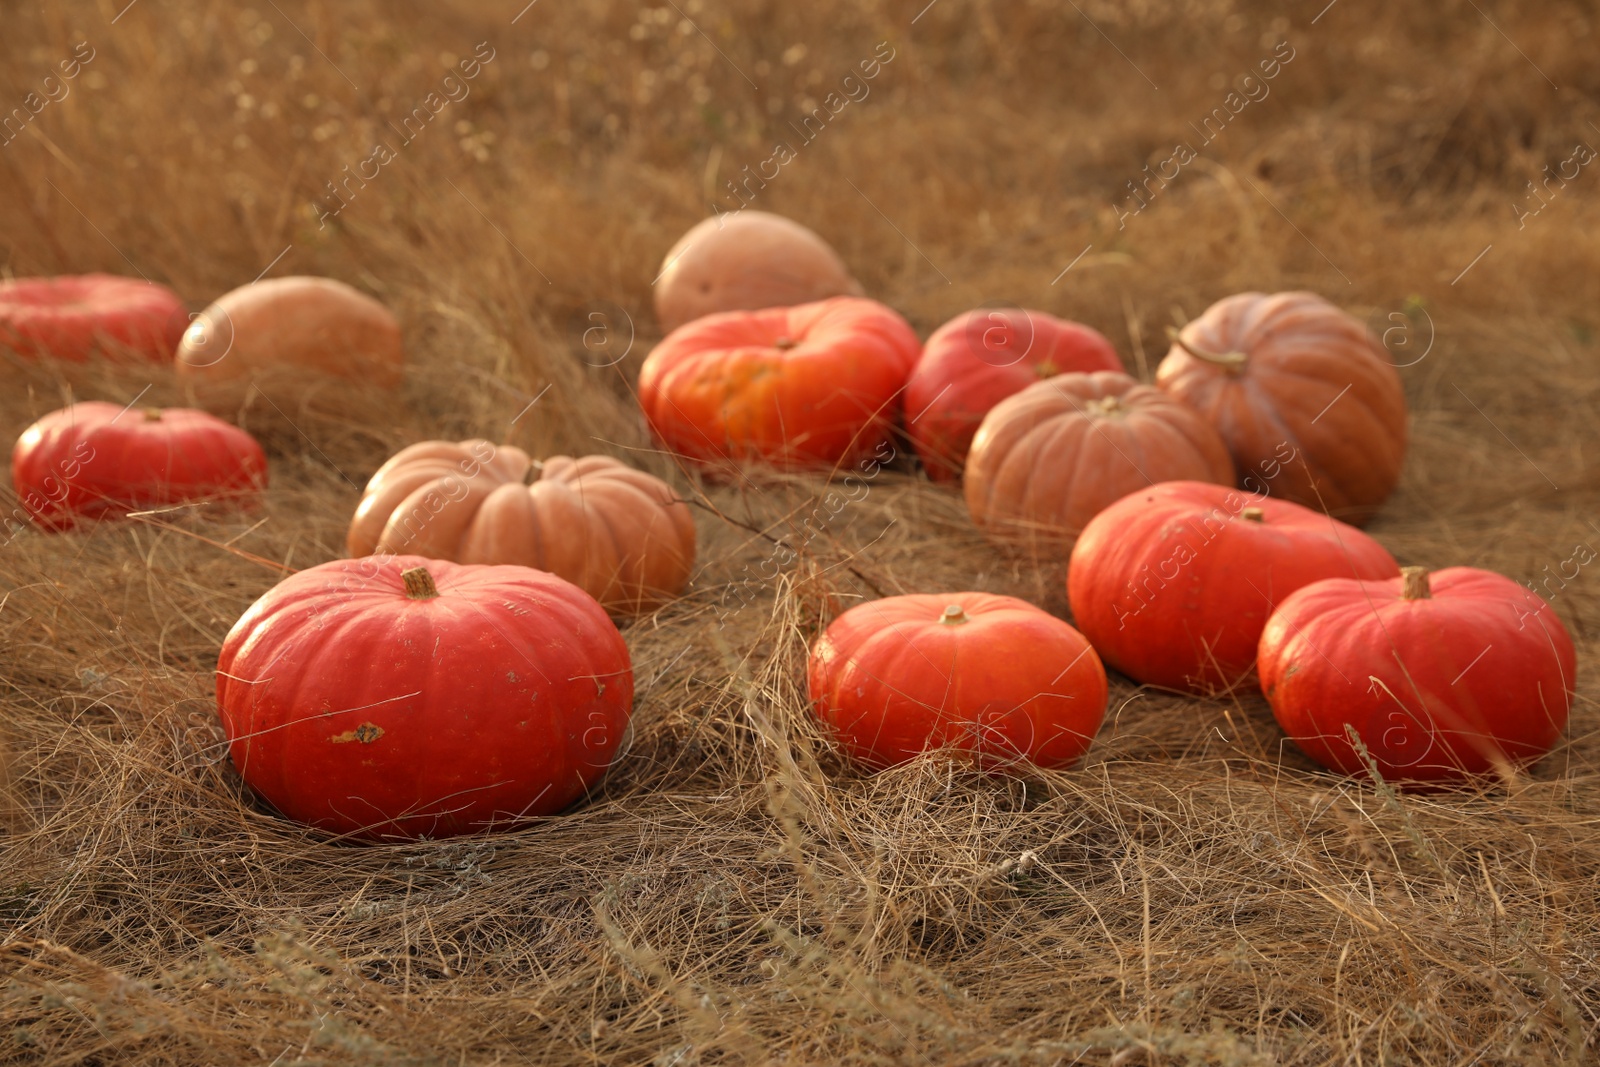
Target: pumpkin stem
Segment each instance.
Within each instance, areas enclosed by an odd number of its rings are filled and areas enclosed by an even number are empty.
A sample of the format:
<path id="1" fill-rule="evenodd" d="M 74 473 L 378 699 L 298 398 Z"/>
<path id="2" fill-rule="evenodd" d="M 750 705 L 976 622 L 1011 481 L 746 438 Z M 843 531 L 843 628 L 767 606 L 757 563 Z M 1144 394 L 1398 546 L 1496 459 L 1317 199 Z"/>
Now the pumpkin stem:
<path id="1" fill-rule="evenodd" d="M 1408 600 L 1431 599 L 1431 591 L 1428 570 L 1424 567 L 1413 566 L 1401 568 L 1403 582 L 1402 595 L 1403 599 Z"/>
<path id="2" fill-rule="evenodd" d="M 429 571 L 424 567 L 419 566 L 405 570 L 401 575 L 408 598 L 420 600 L 424 599 L 437 598 L 440 594 Z"/>
<path id="3" fill-rule="evenodd" d="M 946 607 L 939 621 L 943 625 L 960 625 L 968 622 L 969 618 L 960 604 L 953 604 Z"/>
<path id="4" fill-rule="evenodd" d="M 1034 370 L 1037 376 L 1041 379 L 1053 377 L 1060 373 L 1059 368 L 1052 362 L 1047 360 L 1035 365 Z"/>
<path id="5" fill-rule="evenodd" d="M 774 343 L 774 347 L 784 351 L 798 346 L 799 341 L 793 338 L 786 336 L 781 336 Z"/>
<path id="6" fill-rule="evenodd" d="M 1091 403 L 1091 410 L 1098 414 L 1109 415 L 1121 413 L 1125 408 L 1116 396 L 1107 396 Z"/>
<path id="7" fill-rule="evenodd" d="M 148 407 L 143 410 L 144 421 L 159 421 L 162 416 L 162 409 L 153 407 Z"/>
<path id="8" fill-rule="evenodd" d="M 1251 522 L 1260 523 L 1264 522 L 1264 513 L 1262 509 L 1257 507 L 1247 507 L 1240 513 L 1242 518 Z"/>
<path id="9" fill-rule="evenodd" d="M 1241 372 L 1248 358 L 1245 353 L 1238 351 L 1223 353 L 1216 353 L 1195 347 L 1183 339 L 1178 329 L 1169 326 L 1166 331 L 1169 339 L 1193 357 L 1224 367 L 1229 373 L 1234 374 Z"/>

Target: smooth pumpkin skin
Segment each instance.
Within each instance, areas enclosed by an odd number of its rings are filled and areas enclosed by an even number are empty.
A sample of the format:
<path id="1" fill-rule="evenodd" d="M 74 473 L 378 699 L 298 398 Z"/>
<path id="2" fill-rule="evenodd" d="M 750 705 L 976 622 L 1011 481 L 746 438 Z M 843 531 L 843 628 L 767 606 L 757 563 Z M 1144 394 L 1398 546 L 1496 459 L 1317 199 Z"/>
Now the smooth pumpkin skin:
<path id="1" fill-rule="evenodd" d="M 851 296 L 792 307 L 730 312 L 700 318 L 668 335 L 644 360 L 639 383 L 639 400 L 655 434 L 669 449 L 702 463 L 722 463 L 758 460 L 785 468 L 826 468 L 860 459 L 888 442 L 900 411 L 902 390 L 921 348 L 914 332 L 898 313 L 874 301 Z"/>
<path id="2" fill-rule="evenodd" d="M 84 401 L 46 415 L 21 434 L 12 452 L 12 486 L 31 517 L 44 528 L 65 531 L 85 522 L 124 516 L 127 512 L 197 501 L 215 501 L 239 507 L 257 500 L 268 482 L 268 465 L 262 446 L 246 432 L 202 411 L 177 408 L 135 408 L 99 401 Z"/>
<path id="3" fill-rule="evenodd" d="M 692 576 L 697 534 L 690 509 L 665 482 L 607 456 L 551 457 L 539 464 L 536 480 L 526 483 L 535 465 L 524 450 L 479 439 L 460 442 L 426 441 L 407 447 L 386 462 L 370 479 L 347 534 L 347 549 L 353 557 L 381 553 L 409 554 L 472 564 L 515 564 L 552 572 L 579 586 L 616 614 L 643 614 L 680 595 Z"/>
<path id="4" fill-rule="evenodd" d="M 184 333 L 174 361 L 180 379 L 199 388 L 213 387 L 231 403 L 236 386 L 252 378 L 265 377 L 277 388 L 292 388 L 305 382 L 304 371 L 393 389 L 401 383 L 404 361 L 400 327 L 393 314 L 377 300 L 334 278 L 290 276 L 251 283 L 226 293 L 204 310 Z"/>
<path id="5" fill-rule="evenodd" d="M 1275 604 L 1306 584 L 1330 578 L 1386 579 L 1399 573 L 1398 563 L 1381 544 L 1358 529 L 1291 502 L 1250 496 L 1224 486 L 1194 482 L 1169 482 L 1132 493 L 1105 509 L 1090 522 L 1074 547 L 1069 564 L 1067 588 L 1073 619 L 1110 666 L 1140 683 L 1203 694 L 1226 690 L 1247 677 L 1254 663 L 1259 639 Z"/>
<path id="6" fill-rule="evenodd" d="M 807 677 L 814 712 L 850 756 L 876 768 L 895 765 L 933 748 L 963 749 L 981 765 L 994 766 L 1025 760 L 1043 768 L 1070 766 L 1086 752 L 1104 719 L 1108 692 L 1106 674 L 1091 644 L 1067 623 L 1018 598 L 974 592 L 890 597 L 857 605 L 834 620 L 811 652 Z M 959 608 L 967 620 L 954 625 L 941 620 L 951 605 Z"/>
<path id="7" fill-rule="evenodd" d="M 1156 383 L 1203 413 L 1228 443 L 1244 487 L 1254 492 L 1266 483 L 1273 495 L 1322 510 L 1352 524 L 1365 524 L 1398 484 L 1407 442 L 1407 411 L 1401 379 L 1364 323 L 1309 291 L 1273 294 L 1247 293 L 1224 298 L 1182 329 L 1178 337 L 1193 348 L 1213 353 L 1242 353 L 1246 359 L 1236 371 L 1196 357 L 1175 342 L 1157 370 Z M 1296 450 L 1297 461 L 1279 466 L 1273 459 L 1286 447 Z"/>
<path id="8" fill-rule="evenodd" d="M 1368 777 L 1369 770 L 1347 738 L 1346 724 L 1354 728 L 1385 781 L 1442 784 L 1537 760 L 1553 747 L 1566 726 L 1575 686 L 1576 656 L 1570 636 L 1546 601 L 1504 575 L 1458 566 L 1429 574 L 1431 598 L 1406 600 L 1403 578 L 1380 581 L 1325 580 L 1304 587 L 1281 603 L 1262 634 L 1259 647 L 1260 685 L 1285 733 L 1316 762 L 1340 773 Z"/>
<path id="9" fill-rule="evenodd" d="M 1040 380 L 1068 372 L 1122 371 L 1122 364 L 1109 340 L 1092 328 L 1038 311 L 1013 309 L 977 309 L 955 317 L 931 334 L 908 381 L 905 402 L 908 436 L 931 480 L 943 483 L 959 482 L 971 442 L 988 411 L 1001 401 Z"/>
<path id="10" fill-rule="evenodd" d="M 25 356 L 82 362 L 99 353 L 113 358 L 126 355 L 159 363 L 171 359 L 189 322 L 186 307 L 178 295 L 164 285 L 104 273 L 0 280 L 0 344 Z"/>
<path id="11" fill-rule="evenodd" d="M 864 292 L 835 251 L 816 233 L 793 220 L 767 212 L 747 209 L 706 218 L 686 232 L 665 255 L 654 289 L 655 310 L 663 331 L 670 332 L 693 320 L 719 312 L 799 305 L 842 295 L 859 296 Z"/>
<path id="12" fill-rule="evenodd" d="M 267 591 L 237 622 L 223 643 L 216 676 L 218 707 L 235 765 L 246 782 L 288 818 L 333 832 L 369 839 L 449 836 L 510 827 L 518 819 L 560 812 L 603 775 L 625 734 L 633 699 L 633 676 L 626 644 L 598 602 L 557 576 L 517 566 L 465 566 L 415 556 L 332 561 L 294 574 Z M 417 566 L 429 571 L 439 595 L 428 600 L 409 597 L 402 573 Z"/>
<path id="13" fill-rule="evenodd" d="M 1200 416 L 1165 393 L 1118 372 L 1101 371 L 1090 374 L 1062 374 L 1037 383 L 997 404 L 983 419 L 968 454 L 964 478 L 965 497 L 974 522 L 994 540 L 1023 546 L 1035 554 L 1062 556 L 1094 516 L 1129 493 L 1154 483 L 1175 480 L 1208 480 L 1231 485 L 1234 471 L 1224 442 Z"/>

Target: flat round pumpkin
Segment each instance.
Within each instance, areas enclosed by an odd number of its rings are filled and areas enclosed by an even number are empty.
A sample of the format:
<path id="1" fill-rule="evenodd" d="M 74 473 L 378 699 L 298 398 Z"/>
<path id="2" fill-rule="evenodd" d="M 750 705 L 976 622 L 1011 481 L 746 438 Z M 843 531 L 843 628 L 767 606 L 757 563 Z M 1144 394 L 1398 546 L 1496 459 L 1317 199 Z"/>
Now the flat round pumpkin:
<path id="1" fill-rule="evenodd" d="M 718 312 L 798 305 L 842 295 L 860 296 L 863 291 L 834 250 L 815 232 L 785 217 L 754 209 L 708 217 L 690 229 L 666 254 L 654 286 L 655 307 L 662 329 L 668 333 L 695 319 Z"/>
<path id="2" fill-rule="evenodd" d="M 1030 603 L 1011 597 L 973 592 L 888 597 L 855 606 L 832 622 L 810 655 L 808 675 L 813 711 L 850 756 L 878 768 L 900 763 L 932 748 L 962 750 L 982 766 L 1026 761 L 1045 768 L 1067 766 L 1085 754 L 1104 718 L 1108 692 L 1106 674 L 1090 644 L 1071 626 Z"/>
<path id="3" fill-rule="evenodd" d="M 975 523 L 996 540 L 1024 547 L 1035 553 L 1062 557 L 1089 521 L 1103 509 L 1137 489 L 1171 480 L 1198 480 L 1232 484 L 1233 467 L 1223 440 L 1198 414 L 1165 393 L 1117 372 L 1104 372 L 1064 374 L 1041 381 L 999 403 L 984 417 L 968 454 L 964 479 L 966 501 Z"/>
<path id="4" fill-rule="evenodd" d="M 682 592 L 691 577 L 697 536 L 691 512 L 667 483 L 607 456 L 551 457 L 536 465 L 522 449 L 477 439 L 460 442 L 426 441 L 402 449 L 370 478 L 347 534 L 347 549 L 353 557 L 381 553 L 408 554 L 472 564 L 518 564 L 554 573 L 579 586 L 617 615 L 651 612 Z"/>
<path id="5" fill-rule="evenodd" d="M 1283 601 L 1269 620 L 1259 642 L 1260 685 L 1285 733 L 1316 762 L 1341 773 L 1369 777 L 1369 758 L 1386 781 L 1442 783 L 1514 768 L 1537 760 L 1554 746 L 1566 725 L 1574 694 L 1577 664 L 1573 643 L 1563 624 L 1541 597 L 1507 577 L 1474 568 L 1452 567 L 1429 574 L 1424 568 L 1407 568 L 1401 577 L 1378 581 L 1330 579 L 1305 586 Z M 1365 759 L 1349 737 L 1353 731 L 1365 750 Z"/>
<path id="6" fill-rule="evenodd" d="M 171 358 L 189 322 L 185 306 L 173 291 L 156 283 L 114 275 L 88 274 L 50 277 L 32 277 L 0 281 L 0 344 L 25 356 L 82 362 L 99 353 L 113 358 L 130 355 L 145 360 L 163 362 Z"/>
<path id="7" fill-rule="evenodd" d="M 1406 405 L 1400 377 L 1364 323 L 1311 292 L 1247 293 L 1224 298 L 1182 329 L 1157 370 L 1157 384 L 1204 414 L 1227 442 L 1244 488 L 1306 505 L 1358 525 L 1370 519 L 1398 483 L 1407 443 Z"/>
<path id="8" fill-rule="evenodd" d="M 873 300 L 840 296 L 816 303 L 709 315 L 677 329 L 651 351 L 640 370 L 639 399 L 654 432 L 675 453 L 711 464 L 758 460 L 788 468 L 826 468 L 855 461 L 888 444 L 901 409 L 901 393 L 921 347 L 915 334 L 899 313 Z"/>

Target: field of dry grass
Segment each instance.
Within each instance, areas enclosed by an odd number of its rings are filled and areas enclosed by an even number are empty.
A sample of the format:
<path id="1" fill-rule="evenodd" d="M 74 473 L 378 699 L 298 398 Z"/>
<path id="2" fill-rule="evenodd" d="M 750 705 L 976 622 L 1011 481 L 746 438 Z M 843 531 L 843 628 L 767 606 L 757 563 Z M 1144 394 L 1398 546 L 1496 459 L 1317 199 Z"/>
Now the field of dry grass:
<path id="1" fill-rule="evenodd" d="M 1600 534 L 1600 244 L 1600 169 L 1570 161 L 1600 145 L 1600 12 L 1586 3 L 1197 0 L 902 0 L 376 3 L 97 0 L 0 12 L 0 113 L 54 94 L 0 145 L 0 270 L 12 276 L 105 270 L 169 283 L 195 308 L 258 275 L 329 274 L 378 296 L 401 317 L 411 362 L 402 401 L 358 394 L 285 405 L 258 394 L 237 414 L 269 447 L 273 488 L 259 517 L 186 514 L 61 536 L 14 529 L 0 548 L 0 735 L 5 765 L 0 895 L 0 1062 L 66 1064 L 1449 1064 L 1594 1063 L 1600 1046 L 1600 750 L 1593 657 L 1600 648 L 1600 576 L 1587 569 L 1548 590 L 1580 648 L 1578 696 L 1566 742 L 1525 776 L 1472 791 L 1409 796 L 1323 774 L 1286 743 L 1260 697 L 1196 701 L 1113 681 L 1109 722 L 1082 768 L 990 778 L 934 758 L 871 777 L 840 762 L 813 730 L 802 703 L 805 647 L 841 598 L 968 588 L 1020 594 L 1064 614 L 1062 577 L 995 554 L 973 530 L 960 500 L 903 465 L 885 472 L 772 582 L 749 577 L 827 490 L 819 478 L 774 476 L 703 490 L 650 444 L 629 389 L 658 331 L 649 289 L 665 249 L 785 143 L 794 157 L 749 196 L 822 232 L 872 295 L 900 309 L 921 334 L 983 302 L 1035 307 L 1095 325 L 1143 378 L 1165 352 L 1164 329 L 1234 290 L 1312 288 L 1369 320 L 1402 366 L 1414 437 L 1401 488 L 1370 528 L 1404 564 L 1483 566 L 1537 584 Z M 286 569 L 337 558 L 360 485 L 392 450 L 423 437 L 474 435 L 548 452 L 616 453 L 700 494 L 701 568 L 688 598 L 626 628 L 639 686 L 630 746 L 589 804 L 505 837 L 401 845 L 339 846 L 269 815 L 228 768 L 212 698 L 217 647 L 233 620 Z M 7 438 L 69 398 L 182 403 L 167 371 L 47 366 L 0 352 L 0 430 Z M 808 142 L 794 131 L 866 59 L 889 57 Z M 1198 152 L 1171 183 L 1142 184 L 1183 142 Z M 1242 109 L 1224 103 L 1238 78 L 1277 57 Z M 371 180 L 349 180 L 380 142 L 393 154 Z M 458 96 L 415 119 L 429 92 Z M 76 78 L 43 83 L 77 54 Z M 441 87 L 472 56 L 477 76 Z"/>

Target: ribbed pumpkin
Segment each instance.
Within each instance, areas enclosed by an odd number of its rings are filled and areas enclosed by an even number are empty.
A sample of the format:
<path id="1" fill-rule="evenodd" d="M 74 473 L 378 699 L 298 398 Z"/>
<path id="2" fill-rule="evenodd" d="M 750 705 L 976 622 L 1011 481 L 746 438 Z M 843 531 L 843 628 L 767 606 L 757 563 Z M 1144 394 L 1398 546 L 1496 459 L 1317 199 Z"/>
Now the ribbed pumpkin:
<path id="1" fill-rule="evenodd" d="M 1245 293 L 1222 299 L 1175 335 L 1173 346 L 1158 368 L 1157 384 L 1203 413 L 1225 439 L 1238 469 L 1241 487 L 1310 506 L 1357 525 L 1369 520 L 1398 483 L 1407 440 L 1406 405 L 1399 376 L 1364 323 L 1311 292 Z"/>
<path id="2" fill-rule="evenodd" d="M 816 233 L 791 219 L 766 212 L 747 209 L 707 218 L 686 232 L 665 255 L 654 289 L 655 308 L 663 331 L 670 332 L 690 321 L 714 313 L 804 304 L 842 295 L 859 296 L 863 291 L 834 250 Z"/>
<path id="3" fill-rule="evenodd" d="M 1089 327 L 1040 312 L 1015 309 L 980 309 L 964 313 L 944 324 L 929 337 L 906 388 L 907 434 L 931 480 L 938 482 L 958 482 L 972 440 L 985 416 L 997 403 L 1040 380 L 1069 372 L 1120 371 L 1123 366 L 1108 339 Z"/>
<path id="4" fill-rule="evenodd" d="M 1167 480 L 1205 480 L 1231 485 L 1234 469 L 1222 439 L 1199 415 L 1161 390 L 1139 384 L 1125 374 L 1104 371 L 1091 374 L 1063 374 L 1037 383 L 999 403 L 985 417 L 973 441 L 965 469 L 965 497 L 973 519 L 989 536 L 1038 552 L 1062 557 L 1086 524 L 1103 509 L 1134 490 Z"/>
<path id="5" fill-rule="evenodd" d="M 813 710 L 849 755 L 877 768 L 903 762 L 928 749 L 951 748 L 967 752 L 981 764 L 1002 764 L 1023 759 L 1043 767 L 1067 766 L 1085 754 L 1103 720 L 1108 692 L 1105 671 L 1090 644 L 1071 626 L 1031 604 L 1012 597 L 972 592 L 890 597 L 857 605 L 834 620 L 811 652 L 808 677 Z"/>
<path id="6" fill-rule="evenodd" d="M 246 782 L 288 817 L 336 833 L 371 839 L 438 837 L 515 827 L 529 818 L 560 812 L 603 776 L 624 739 L 632 708 L 633 676 L 627 644 L 600 606 L 582 590 L 553 575 L 517 566 L 464 566 L 412 556 L 332 561 L 293 574 L 265 592 L 231 629 L 218 656 L 216 699 L 234 764 Z"/>
<path id="7" fill-rule="evenodd" d="M 176 408 L 140 408 L 99 401 L 84 401 L 45 415 L 21 435 L 12 452 L 13 487 L 30 517 L 48 529 L 67 530 L 84 521 L 124 516 L 131 511 L 199 501 L 235 506 L 255 502 L 268 482 L 268 463 L 262 447 L 250 434 L 202 411 Z"/>
<path id="8" fill-rule="evenodd" d="M 1348 736 L 1353 730 L 1386 781 L 1440 783 L 1512 768 L 1538 759 L 1553 747 L 1566 725 L 1575 687 L 1576 655 L 1568 631 L 1541 597 L 1507 577 L 1474 568 L 1454 567 L 1431 573 L 1413 566 L 1400 577 L 1382 581 L 1327 580 L 1308 585 L 1284 600 L 1269 620 L 1259 642 L 1260 682 L 1278 721 L 1294 743 L 1324 767 L 1363 777 L 1371 772 Z"/>
<path id="9" fill-rule="evenodd" d="M 654 348 L 641 366 L 639 400 L 656 436 L 676 453 L 711 464 L 757 460 L 788 468 L 827 468 L 861 459 L 888 443 L 901 409 L 901 392 L 921 349 L 915 333 L 897 312 L 872 300 L 838 296 L 818 303 L 709 315 L 677 329 Z"/>
<path id="10" fill-rule="evenodd" d="M 695 526 L 689 509 L 665 482 L 607 456 L 551 457 L 536 465 L 522 449 L 480 440 L 428 441 L 408 446 L 385 463 L 370 479 L 346 537 L 351 556 L 390 552 L 477 564 L 518 564 L 551 572 L 576 584 L 616 614 L 648 613 L 682 592 L 690 578 L 695 556 Z"/>
<path id="11" fill-rule="evenodd" d="M 1205 694 L 1230 688 L 1248 676 L 1255 659 L 1258 639 L 1274 606 L 1301 586 L 1327 578 L 1386 579 L 1399 573 L 1396 561 L 1375 539 L 1355 528 L 1292 502 L 1249 497 L 1225 486 L 1192 482 L 1171 482 L 1148 487 L 1118 501 L 1091 520 L 1072 551 L 1068 576 L 1068 594 L 1074 620 L 1109 665 L 1139 682 Z"/>

